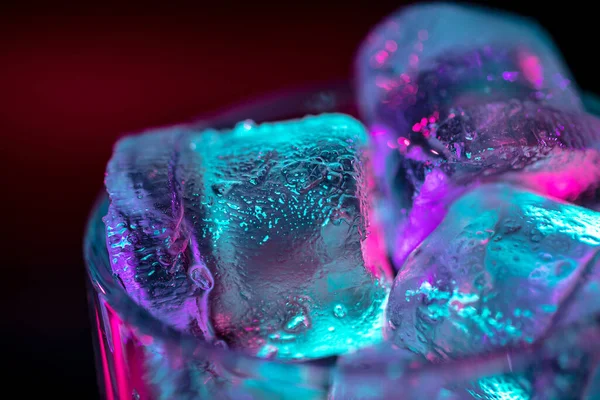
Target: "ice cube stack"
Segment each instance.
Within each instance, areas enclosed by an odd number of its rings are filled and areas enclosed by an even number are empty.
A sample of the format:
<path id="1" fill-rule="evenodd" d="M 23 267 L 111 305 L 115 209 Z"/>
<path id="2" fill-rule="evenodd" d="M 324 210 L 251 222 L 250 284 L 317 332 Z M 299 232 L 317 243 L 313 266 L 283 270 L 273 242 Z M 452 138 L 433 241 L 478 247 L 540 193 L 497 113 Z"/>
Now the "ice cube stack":
<path id="1" fill-rule="evenodd" d="M 106 184 L 111 203 L 105 222 L 113 271 L 132 298 L 162 321 L 212 343 L 242 350 L 261 357 L 302 360 L 342 354 L 383 341 L 436 362 L 478 354 L 508 345 L 532 343 L 571 323 L 599 312 L 600 241 L 600 121 L 586 112 L 571 76 L 545 31 L 529 20 L 477 8 L 439 4 L 404 8 L 375 27 L 361 46 L 356 61 L 355 84 L 362 122 L 343 114 L 327 114 L 258 125 L 244 120 L 231 130 L 198 130 L 183 126 L 148 132 L 119 141 L 107 169 Z M 507 385 L 530 395 L 534 386 L 512 377 L 500 377 Z M 484 399 L 491 381 L 480 381 L 478 388 L 466 392 Z M 373 185 L 384 195 L 375 200 Z"/>

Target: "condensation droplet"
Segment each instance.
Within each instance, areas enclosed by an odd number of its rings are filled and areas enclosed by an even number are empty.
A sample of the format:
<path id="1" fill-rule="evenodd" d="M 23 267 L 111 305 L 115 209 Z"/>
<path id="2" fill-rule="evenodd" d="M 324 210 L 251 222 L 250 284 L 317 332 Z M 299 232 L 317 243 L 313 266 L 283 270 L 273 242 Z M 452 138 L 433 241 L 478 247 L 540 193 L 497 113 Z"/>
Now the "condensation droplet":
<path id="1" fill-rule="evenodd" d="M 210 271 L 208 271 L 207 267 L 201 264 L 196 264 L 190 268 L 189 272 L 189 276 L 196 286 L 205 291 L 211 290 L 214 284 L 214 281 Z"/>
<path id="2" fill-rule="evenodd" d="M 343 305 L 339 304 L 336 304 L 334 308 L 334 315 L 338 318 L 342 318 L 346 316 L 346 310 Z"/>
<path id="3" fill-rule="evenodd" d="M 265 345 L 258 351 L 257 356 L 261 358 L 270 359 L 275 358 L 278 352 L 278 351 L 277 347 L 269 344 Z"/>
<path id="4" fill-rule="evenodd" d="M 247 120 L 242 121 L 237 124 L 236 125 L 234 129 L 236 131 L 240 131 L 242 132 L 249 131 L 256 127 L 256 123 L 252 120 L 251 119 L 247 119 Z"/>
<path id="5" fill-rule="evenodd" d="M 288 332 L 294 332 L 305 329 L 310 326 L 310 322 L 309 317 L 302 312 L 300 312 L 293 316 L 287 321 L 285 325 L 284 330 Z"/>

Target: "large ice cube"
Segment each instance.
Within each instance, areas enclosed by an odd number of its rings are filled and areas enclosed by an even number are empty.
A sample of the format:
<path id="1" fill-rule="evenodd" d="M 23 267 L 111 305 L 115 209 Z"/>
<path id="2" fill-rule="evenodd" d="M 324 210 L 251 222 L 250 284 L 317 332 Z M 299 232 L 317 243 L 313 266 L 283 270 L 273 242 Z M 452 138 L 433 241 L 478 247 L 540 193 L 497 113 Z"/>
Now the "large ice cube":
<path id="1" fill-rule="evenodd" d="M 182 155 L 181 144 L 189 132 L 182 128 L 172 128 L 125 138 L 118 142 L 107 168 L 105 183 L 110 199 L 109 210 L 104 219 L 107 233 L 107 245 L 113 271 L 131 297 L 158 317 L 178 329 L 187 330 L 206 320 L 198 314 L 195 294 L 201 294 L 188 276 L 189 265 L 199 262 L 199 255 L 192 242 L 193 234 L 189 219 L 184 217 L 183 183 L 185 179 L 184 172 L 179 166 Z M 208 340 L 213 335 L 204 329 Z"/>
<path id="2" fill-rule="evenodd" d="M 570 73 L 548 34 L 532 20 L 491 9 L 473 6 L 434 3 L 404 7 L 381 22 L 371 31 L 360 49 L 356 62 L 358 85 L 358 101 L 365 116 L 371 121 L 387 122 L 392 129 L 407 130 L 424 117 L 433 117 L 434 111 L 445 112 L 451 107 L 517 98 L 537 101 L 560 109 L 580 111 L 582 106 Z"/>
<path id="3" fill-rule="evenodd" d="M 378 228 L 370 219 L 370 180 L 368 172 L 367 135 L 359 122 L 340 113 L 285 122 L 256 125 L 245 121 L 232 130 L 195 132 L 183 127 L 125 139 L 118 144 L 108 168 L 106 184 L 112 202 L 106 222 L 113 269 L 133 298 L 164 321 L 210 340 L 223 340 L 231 347 L 244 349 L 264 357 L 301 358 L 327 356 L 379 341 L 389 268 L 379 247 Z"/>
<path id="4" fill-rule="evenodd" d="M 488 184 L 478 188 L 456 201 L 441 224 L 409 257 L 395 279 L 386 312 L 385 334 L 396 344 L 404 346 L 433 360 L 449 359 L 483 352 L 509 344 L 532 342 L 543 336 L 558 324 L 563 325 L 600 310 L 599 293 L 600 271 L 600 214 L 584 208 L 564 203 L 504 184 Z"/>
<path id="5" fill-rule="evenodd" d="M 556 149 L 599 149 L 600 124 L 596 118 L 585 113 L 569 72 L 549 37 L 538 25 L 526 19 L 491 10 L 457 5 L 429 4 L 404 8 L 381 23 L 372 31 L 361 48 L 356 62 L 358 101 L 379 153 L 375 170 L 385 194 L 383 207 L 388 229 L 388 244 L 398 267 L 408 254 L 436 225 L 443 216 L 445 207 L 460 191 L 461 187 L 476 181 L 504 179 L 507 172 L 518 171 L 557 154 Z M 533 180 L 525 181 L 537 190 L 547 189 Z M 421 206 L 432 216 L 424 222 Z M 554 190 L 550 195 L 565 194 L 560 190 Z M 572 191 L 571 198 L 581 195 Z M 579 152 L 571 158 L 580 158 Z"/>

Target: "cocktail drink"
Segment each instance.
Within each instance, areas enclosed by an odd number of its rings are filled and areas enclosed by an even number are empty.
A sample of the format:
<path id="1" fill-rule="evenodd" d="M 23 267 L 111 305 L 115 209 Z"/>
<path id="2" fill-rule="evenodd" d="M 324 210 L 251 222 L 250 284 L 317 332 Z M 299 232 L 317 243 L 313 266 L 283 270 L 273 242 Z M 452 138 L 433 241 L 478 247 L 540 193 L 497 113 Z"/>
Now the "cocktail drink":
<path id="1" fill-rule="evenodd" d="M 195 122 L 141 132 L 118 141 L 107 167 L 104 192 L 90 217 L 85 246 L 101 390 L 107 399 L 472 399 L 533 399 L 592 398 L 600 393 L 597 371 L 600 359 L 600 121 L 587 110 L 563 62 L 542 29 L 529 21 L 477 8 L 434 4 L 404 8 L 376 26 L 357 52 L 354 91 L 344 84 L 285 94 Z"/>

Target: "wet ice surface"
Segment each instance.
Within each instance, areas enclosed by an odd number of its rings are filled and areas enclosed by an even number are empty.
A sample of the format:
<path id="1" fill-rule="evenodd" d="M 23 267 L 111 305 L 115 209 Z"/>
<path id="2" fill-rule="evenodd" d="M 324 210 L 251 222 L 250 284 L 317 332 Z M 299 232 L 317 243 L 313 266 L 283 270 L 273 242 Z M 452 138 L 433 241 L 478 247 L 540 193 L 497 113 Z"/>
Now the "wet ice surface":
<path id="1" fill-rule="evenodd" d="M 477 188 L 454 203 L 442 223 L 409 257 L 395 279 L 386 312 L 385 334 L 394 342 L 426 356 L 429 360 L 441 360 L 479 353 L 513 343 L 531 343 L 546 334 L 554 327 L 598 311 L 597 302 L 591 299 L 598 296 L 598 279 L 600 239 L 600 213 L 547 198 L 506 185 L 492 184 Z"/>
<path id="2" fill-rule="evenodd" d="M 398 160 L 397 174 L 387 186 L 387 196 L 389 215 L 390 237 L 395 235 L 393 245 L 395 265 L 400 266 L 409 253 L 442 219 L 449 204 L 473 184 L 501 180 L 517 184 L 547 195 L 597 208 L 600 183 L 600 141 L 596 138 L 600 125 L 592 116 L 570 114 L 539 107 L 535 102 L 514 100 L 501 103 L 493 103 L 465 108 L 456 107 L 447 119 L 435 122 L 427 145 L 413 143 L 414 138 L 398 140 L 396 148 L 387 156 Z"/>
<path id="3" fill-rule="evenodd" d="M 489 352 L 509 345 L 530 344 L 600 311 L 597 299 L 600 294 L 600 213 L 530 192 L 505 184 L 487 184 L 473 190 L 452 204 L 442 222 L 407 259 L 395 279 L 386 311 L 385 335 L 397 346 L 407 348 L 436 363 Z M 532 375 L 500 375 L 446 388 L 478 398 L 496 398 L 501 393 L 510 394 L 511 398 L 564 398 L 565 393 L 576 398 L 587 382 L 587 371 L 592 368 L 594 361 L 570 351 L 562 356 L 564 360 Z M 575 361 L 569 365 L 570 354 Z"/>
<path id="4" fill-rule="evenodd" d="M 507 173 L 521 170 L 555 154 L 554 149 L 573 150 L 598 149 L 600 125 L 595 117 L 585 114 L 576 88 L 569 72 L 550 38 L 537 24 L 523 18 L 478 8 L 455 5 L 432 4 L 404 8 L 378 25 L 364 41 L 356 61 L 358 97 L 362 115 L 369 126 L 379 157 L 374 169 L 387 196 L 382 206 L 388 232 L 388 244 L 393 250 L 396 267 L 402 264 L 408 254 L 443 218 L 446 205 L 460 194 L 465 185 L 478 181 L 495 180 Z M 561 188 L 551 193 L 533 181 L 526 181 L 536 190 L 563 198 Z M 424 223 L 419 205 L 436 210 L 431 220 Z M 580 195 L 571 189 L 571 198 Z"/>
<path id="5" fill-rule="evenodd" d="M 391 128 L 403 128 L 397 124 L 406 123 L 409 128 L 423 117 L 420 113 L 446 110 L 450 106 L 474 104 L 480 101 L 506 100 L 515 98 L 535 100 L 559 109 L 579 111 L 583 109 L 570 72 L 548 34 L 534 21 L 518 16 L 480 7 L 434 3 L 404 7 L 381 22 L 371 31 L 360 48 L 356 62 L 359 96 L 358 101 L 369 120 L 390 118 Z"/>
<path id="6" fill-rule="evenodd" d="M 388 342 L 341 356 L 337 364 L 338 370 L 334 376 L 329 399 L 369 400 L 393 398 L 451 400 L 484 399 L 488 400 L 499 399 L 523 400 L 528 399 L 592 399 L 600 392 L 597 386 L 597 367 L 600 348 L 596 340 L 600 325 L 597 313 L 553 330 L 535 343 L 516 344 L 454 360 L 450 362 L 428 362 L 422 354 L 414 353 Z"/>
<path id="7" fill-rule="evenodd" d="M 196 255 L 190 243 L 192 232 L 189 223 L 182 218 L 184 213 L 182 182 L 186 177 L 177 176 L 179 172 L 177 168 L 180 142 L 185 131 L 174 128 L 158 133 L 150 133 L 122 140 L 116 145 L 114 154 L 108 165 L 105 181 L 111 204 L 104 220 L 107 233 L 107 245 L 114 273 L 135 301 L 152 311 L 154 315 L 179 329 L 186 330 L 198 322 L 194 283 L 187 276 L 189 266 L 195 262 Z"/>
<path id="8" fill-rule="evenodd" d="M 159 318 L 181 330 L 189 331 L 209 341 L 248 351 L 259 356 L 297 359 L 321 357 L 378 342 L 381 338 L 382 309 L 386 294 L 386 278 L 389 270 L 378 248 L 378 229 L 369 219 L 370 209 L 367 140 L 364 128 L 355 120 L 344 115 L 332 114 L 286 122 L 255 125 L 250 122 L 240 123 L 234 130 L 194 132 L 183 126 L 124 139 L 118 143 L 107 171 L 106 185 L 112 202 L 105 220 L 112 268 L 132 298 Z"/>

